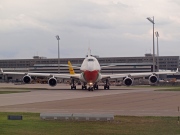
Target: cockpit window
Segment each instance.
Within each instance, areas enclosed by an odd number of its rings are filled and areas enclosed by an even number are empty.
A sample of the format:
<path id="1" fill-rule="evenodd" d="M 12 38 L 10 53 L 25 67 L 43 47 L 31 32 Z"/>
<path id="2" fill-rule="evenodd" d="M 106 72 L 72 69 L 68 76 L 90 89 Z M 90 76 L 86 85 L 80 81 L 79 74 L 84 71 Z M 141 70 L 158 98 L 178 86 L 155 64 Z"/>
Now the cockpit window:
<path id="1" fill-rule="evenodd" d="M 93 61 L 95 60 L 93 59 L 88 59 L 88 62 Z"/>

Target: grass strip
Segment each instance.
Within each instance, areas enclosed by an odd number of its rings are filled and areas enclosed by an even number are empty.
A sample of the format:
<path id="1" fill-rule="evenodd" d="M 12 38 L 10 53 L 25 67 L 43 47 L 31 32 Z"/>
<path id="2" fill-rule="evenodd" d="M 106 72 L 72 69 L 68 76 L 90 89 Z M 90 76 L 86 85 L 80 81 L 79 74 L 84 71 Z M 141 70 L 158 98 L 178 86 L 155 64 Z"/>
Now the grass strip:
<path id="1" fill-rule="evenodd" d="M 156 90 L 154 91 L 180 91 L 180 86 L 132 86 L 135 88 L 155 88 Z"/>
<path id="2" fill-rule="evenodd" d="M 0 94 L 7 94 L 16 93 L 20 93 L 31 92 L 29 91 L 1 91 L 0 89 Z"/>
<path id="3" fill-rule="evenodd" d="M 172 88 L 166 88 L 155 90 L 156 91 L 180 91 L 180 87 L 176 87 L 178 88 L 174 87 Z"/>
<path id="4" fill-rule="evenodd" d="M 35 90 L 33 89 L 40 90 L 48 90 L 48 88 L 32 88 L 34 87 L 30 88 L 22 87 L 23 88 L 19 87 L 0 87 L 0 89 L 15 89 L 28 90 Z"/>
<path id="5" fill-rule="evenodd" d="M 4 112 L 0 113 L 0 130 L 1 134 L 6 135 L 12 134 L 15 135 L 25 135 L 23 134 L 32 135 L 74 135 L 81 134 L 92 135 L 90 134 L 97 135 L 117 134 L 122 135 L 153 135 L 173 135 L 177 134 L 178 135 L 180 132 L 180 125 L 176 123 L 178 122 L 176 117 L 144 117 L 122 116 L 115 116 L 115 120 L 113 121 L 107 122 L 93 121 L 95 122 L 89 121 L 61 121 L 53 120 L 49 121 L 41 120 L 39 115 L 41 114 L 37 113 L 2 113 Z M 23 120 L 7 120 L 7 115 L 21 115 L 23 116 Z"/>

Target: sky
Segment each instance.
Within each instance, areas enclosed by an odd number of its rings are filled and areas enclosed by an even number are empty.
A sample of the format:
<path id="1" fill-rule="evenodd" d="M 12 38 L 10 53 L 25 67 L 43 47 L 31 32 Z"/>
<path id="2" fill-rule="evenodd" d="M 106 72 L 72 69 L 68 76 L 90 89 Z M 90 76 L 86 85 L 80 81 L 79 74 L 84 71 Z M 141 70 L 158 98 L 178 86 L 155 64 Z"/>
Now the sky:
<path id="1" fill-rule="evenodd" d="M 88 52 L 88 48 L 90 48 L 93 55 L 97 55 L 101 57 L 121 57 L 142 56 L 146 53 L 152 53 L 153 49 L 153 24 L 145 18 L 154 16 L 155 30 L 159 32 L 159 54 L 163 56 L 180 56 L 180 0 L 97 0 L 13 0 L 0 0 L 0 59 L 12 59 L 16 58 L 21 59 L 31 58 L 35 55 L 43 56 L 49 58 L 58 58 L 58 42 L 55 36 L 59 35 L 60 39 L 59 43 L 60 47 L 60 58 L 83 58 Z M 155 36 L 155 48 L 157 40 Z"/>

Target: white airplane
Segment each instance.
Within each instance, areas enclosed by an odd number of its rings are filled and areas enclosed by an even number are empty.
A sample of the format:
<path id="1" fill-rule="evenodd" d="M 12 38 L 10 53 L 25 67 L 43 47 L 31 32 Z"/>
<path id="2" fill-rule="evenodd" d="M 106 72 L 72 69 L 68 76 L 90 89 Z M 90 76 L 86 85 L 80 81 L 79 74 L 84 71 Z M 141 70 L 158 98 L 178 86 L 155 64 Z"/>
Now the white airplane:
<path id="1" fill-rule="evenodd" d="M 2 68 L 1 70 L 1 74 L 5 75 L 9 74 L 24 75 L 23 79 L 22 79 L 24 83 L 30 83 L 32 79 L 31 80 L 31 76 L 36 76 L 47 77 L 49 78 L 48 83 L 49 85 L 53 87 L 56 86 L 57 82 L 57 78 L 66 79 L 71 79 L 71 89 L 76 89 L 75 81 L 80 81 L 83 83 L 82 88 L 83 89 L 88 89 L 89 91 L 93 91 L 94 89 L 98 89 L 98 82 L 102 81 L 103 79 L 105 82 L 104 89 L 109 89 L 109 79 L 123 79 L 123 81 L 124 85 L 129 86 L 130 86 L 133 84 L 133 80 L 134 78 L 145 77 L 149 77 L 149 82 L 154 84 L 155 83 L 159 80 L 158 79 L 157 75 L 162 74 L 170 74 L 172 75 L 177 73 L 178 72 L 178 68 L 175 72 L 168 71 L 160 72 L 151 72 L 139 73 L 135 73 L 115 74 L 105 75 L 101 74 L 101 68 L 105 67 L 109 67 L 107 66 L 103 66 L 101 67 L 97 59 L 94 57 L 90 55 L 88 55 L 84 60 L 80 68 L 81 72 L 80 74 L 75 74 L 73 69 L 72 65 L 68 63 L 70 65 L 69 70 L 71 70 L 70 74 L 60 74 L 40 73 L 34 73 L 14 72 L 3 72 Z"/>

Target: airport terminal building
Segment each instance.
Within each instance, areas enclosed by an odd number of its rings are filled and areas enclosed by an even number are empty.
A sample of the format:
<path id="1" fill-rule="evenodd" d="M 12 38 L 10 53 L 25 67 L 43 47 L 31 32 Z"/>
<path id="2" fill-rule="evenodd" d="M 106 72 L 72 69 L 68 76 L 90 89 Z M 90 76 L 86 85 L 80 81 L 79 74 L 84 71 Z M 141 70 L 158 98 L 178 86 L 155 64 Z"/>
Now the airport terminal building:
<path id="1" fill-rule="evenodd" d="M 101 72 L 105 74 L 129 73 L 142 72 L 152 72 L 153 66 L 153 59 L 152 54 L 145 54 L 145 56 L 139 57 L 100 57 L 96 56 L 96 57 L 101 65 L 117 65 L 115 66 L 103 68 Z M 50 73 L 58 73 L 58 59 L 56 58 L 49 58 L 43 57 L 35 56 L 31 59 L 5 59 L 0 60 L 0 69 L 1 67 L 4 71 L 15 72 L 29 72 Z M 166 70 L 175 70 L 180 67 L 180 57 L 178 56 L 160 56 L 159 59 L 159 69 Z M 70 61 L 71 62 L 73 66 L 81 66 L 82 62 L 83 62 L 84 58 L 60 58 L 60 73 L 69 73 L 68 67 L 66 66 L 68 61 Z M 17 77 L 12 75 L 6 76 L 2 76 L 1 74 L 0 78 L 5 80 L 12 79 L 16 79 Z M 77 68 L 74 68 L 75 72 L 78 73 L 81 71 Z M 158 57 L 156 57 L 156 63 Z M 156 70 L 157 68 L 157 62 L 156 64 Z"/>

